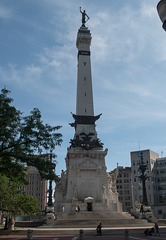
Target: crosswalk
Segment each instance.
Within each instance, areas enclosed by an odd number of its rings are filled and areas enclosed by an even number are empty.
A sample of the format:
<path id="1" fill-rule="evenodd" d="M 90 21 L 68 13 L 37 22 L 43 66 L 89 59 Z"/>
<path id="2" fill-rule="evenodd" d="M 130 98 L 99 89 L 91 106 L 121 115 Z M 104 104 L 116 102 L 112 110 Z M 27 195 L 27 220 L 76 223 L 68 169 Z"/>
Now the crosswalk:
<path id="1" fill-rule="evenodd" d="M 47 240 L 45 239 L 50 240 L 60 240 L 62 238 L 53 238 L 49 237 L 51 238 L 42 238 L 43 240 Z M 69 240 L 78 240 L 78 237 L 74 237 Z M 22 240 L 19 238 L 15 238 L 13 239 L 9 239 L 12 240 Z M 34 238 L 35 239 L 41 239 L 39 238 Z M 33 238 L 32 238 L 32 239 L 33 239 Z"/>
<path id="2" fill-rule="evenodd" d="M 78 240 L 78 237 L 74 237 L 70 240 Z M 50 239 L 53 240 L 60 240 L 60 238 L 52 238 L 54 239 Z"/>

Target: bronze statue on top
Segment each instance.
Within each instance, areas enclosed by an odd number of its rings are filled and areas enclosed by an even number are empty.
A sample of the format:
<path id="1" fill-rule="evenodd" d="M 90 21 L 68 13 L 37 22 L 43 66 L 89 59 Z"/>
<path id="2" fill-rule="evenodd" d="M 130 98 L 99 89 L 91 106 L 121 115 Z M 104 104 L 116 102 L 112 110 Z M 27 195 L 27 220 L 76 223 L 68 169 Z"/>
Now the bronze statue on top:
<path id="1" fill-rule="evenodd" d="M 82 27 L 85 27 L 85 23 L 90 19 L 88 15 L 86 14 L 85 10 L 83 11 L 81 11 L 81 7 L 80 6 L 80 11 L 82 15 Z M 87 20 L 86 18 L 87 16 Z"/>

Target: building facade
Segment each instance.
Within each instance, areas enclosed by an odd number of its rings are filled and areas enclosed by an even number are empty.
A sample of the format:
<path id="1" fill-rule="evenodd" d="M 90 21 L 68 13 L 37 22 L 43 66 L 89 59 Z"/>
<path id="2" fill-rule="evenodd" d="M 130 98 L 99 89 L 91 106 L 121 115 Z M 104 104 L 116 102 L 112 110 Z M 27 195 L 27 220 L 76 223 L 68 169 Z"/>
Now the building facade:
<path id="1" fill-rule="evenodd" d="M 162 218 L 166 219 L 166 157 L 164 158 L 160 158 L 156 159 L 155 165 L 154 168 L 155 177 L 153 180 L 153 182 L 157 183 L 153 186 L 156 188 L 157 192 L 155 196 L 155 200 L 154 207 L 153 206 L 155 216 L 159 217 L 157 218 Z"/>
<path id="2" fill-rule="evenodd" d="M 159 158 L 158 154 L 150 150 L 143 150 L 139 151 L 131 152 L 131 158 L 132 180 L 132 188 L 133 206 L 137 203 L 142 203 L 143 197 L 143 192 L 142 181 L 140 178 L 141 173 L 140 172 L 140 165 L 141 163 L 140 154 L 142 154 L 143 161 L 146 166 L 146 169 L 145 174 L 147 177 L 145 184 L 146 188 L 147 201 L 150 206 L 151 204 L 151 207 L 153 211 L 155 217 L 160 218 L 166 218 L 166 158 Z"/>
<path id="3" fill-rule="evenodd" d="M 26 173 L 27 175 L 28 185 L 24 186 L 25 187 L 20 187 L 21 190 L 27 194 L 30 195 L 34 196 L 39 200 L 41 209 L 44 212 L 47 205 L 47 199 L 48 181 L 46 179 L 42 179 L 39 172 L 35 167 L 31 166 L 29 166 L 27 171 Z"/>
<path id="4" fill-rule="evenodd" d="M 120 166 L 118 166 L 118 174 L 116 182 L 117 191 L 119 194 L 119 200 L 122 204 L 123 211 L 130 211 L 130 210 L 132 207 L 132 195 L 131 178 L 131 169 L 130 167 L 126 167 L 124 168 Z"/>
<path id="5" fill-rule="evenodd" d="M 153 206 L 155 202 L 155 200 L 157 193 L 157 178 L 155 183 L 155 180 L 154 182 L 155 177 L 154 166 L 157 158 L 159 158 L 159 155 L 156 153 L 150 150 L 141 150 L 143 151 L 139 151 L 131 152 L 131 159 L 132 179 L 132 189 L 133 205 L 136 203 L 142 203 L 143 199 L 143 192 L 142 181 L 140 177 L 141 173 L 140 169 L 141 159 L 141 155 L 139 154 L 142 154 L 143 160 L 144 165 L 146 165 L 146 171 L 145 173 L 147 177 L 146 184 L 146 191 L 148 203 Z M 153 181 L 153 186 L 152 184 Z"/>

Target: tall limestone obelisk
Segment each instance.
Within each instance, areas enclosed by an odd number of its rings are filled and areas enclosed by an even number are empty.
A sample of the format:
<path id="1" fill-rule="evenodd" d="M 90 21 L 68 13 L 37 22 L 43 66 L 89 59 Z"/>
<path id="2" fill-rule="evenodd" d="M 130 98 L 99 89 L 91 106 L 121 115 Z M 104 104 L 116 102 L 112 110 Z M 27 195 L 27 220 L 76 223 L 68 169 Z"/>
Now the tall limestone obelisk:
<path id="1" fill-rule="evenodd" d="M 69 212 L 74 211 L 78 208 L 82 211 L 101 211 L 105 210 L 120 211 L 120 206 L 117 193 L 113 192 L 111 188 L 112 184 L 112 179 L 110 180 L 106 171 L 105 158 L 108 149 L 103 150 L 103 145 L 98 138 L 95 126 L 95 121 L 99 119 L 101 114 L 94 117 L 93 97 L 90 56 L 91 34 L 89 29 L 84 25 L 89 18 L 84 9 L 83 13 L 80 8 L 82 16 L 82 25 L 78 31 L 76 45 L 78 49 L 77 90 L 76 110 L 76 114 L 72 114 L 75 123 L 69 124 L 75 128 L 75 134 L 73 139 L 71 139 L 71 146 L 67 149 L 66 164 L 66 171 L 62 171 L 60 182 L 56 184 L 55 193 L 55 209 L 58 213 L 60 211 Z"/>

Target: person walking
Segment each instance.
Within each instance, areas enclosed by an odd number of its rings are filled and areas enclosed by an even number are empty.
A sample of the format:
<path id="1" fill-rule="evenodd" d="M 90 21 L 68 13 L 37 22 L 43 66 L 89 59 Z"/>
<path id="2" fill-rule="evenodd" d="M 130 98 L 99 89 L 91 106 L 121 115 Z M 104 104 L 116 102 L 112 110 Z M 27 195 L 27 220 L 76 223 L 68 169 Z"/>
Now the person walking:
<path id="1" fill-rule="evenodd" d="M 102 224 L 101 223 L 97 226 L 97 230 L 96 228 L 97 231 L 97 235 L 99 236 L 102 236 Z"/>
<path id="2" fill-rule="evenodd" d="M 159 227 L 156 221 L 154 226 L 155 230 L 155 236 L 157 233 L 160 237 L 159 229 Z"/>

